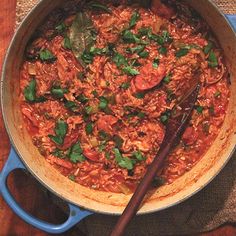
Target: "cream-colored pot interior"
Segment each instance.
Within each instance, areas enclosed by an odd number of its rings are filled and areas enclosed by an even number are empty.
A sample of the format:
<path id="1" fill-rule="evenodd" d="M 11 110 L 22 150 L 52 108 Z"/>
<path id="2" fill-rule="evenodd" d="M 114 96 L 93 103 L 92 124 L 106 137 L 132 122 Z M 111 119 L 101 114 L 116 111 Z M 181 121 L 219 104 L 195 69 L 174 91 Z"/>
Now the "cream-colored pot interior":
<path id="1" fill-rule="evenodd" d="M 25 46 L 31 35 L 48 13 L 66 1 L 60 0 L 55 1 L 43 0 L 29 15 L 20 27 L 14 38 L 8 53 L 3 74 L 2 89 L 2 104 L 5 123 L 13 145 L 30 172 L 44 185 L 54 193 L 69 202 L 87 209 L 98 212 L 113 214 L 120 214 L 129 200 L 130 196 L 92 190 L 75 183 L 63 176 L 45 161 L 44 157 L 40 155 L 37 149 L 32 143 L 31 139 L 25 128 L 22 128 L 23 121 L 19 106 L 19 72 Z M 202 160 L 189 172 L 170 185 L 159 188 L 148 199 L 138 213 L 147 213 L 160 210 L 176 204 L 191 196 L 205 186 L 211 180 L 216 176 L 229 159 L 232 153 L 236 143 L 236 63 L 234 64 L 236 57 L 236 36 L 224 17 L 219 13 L 215 7 L 210 1 L 202 0 L 189 0 L 188 2 L 205 18 L 212 28 L 220 42 L 224 50 L 231 74 L 231 79 L 232 83 L 230 100 L 226 118 L 223 126 L 217 139 Z"/>

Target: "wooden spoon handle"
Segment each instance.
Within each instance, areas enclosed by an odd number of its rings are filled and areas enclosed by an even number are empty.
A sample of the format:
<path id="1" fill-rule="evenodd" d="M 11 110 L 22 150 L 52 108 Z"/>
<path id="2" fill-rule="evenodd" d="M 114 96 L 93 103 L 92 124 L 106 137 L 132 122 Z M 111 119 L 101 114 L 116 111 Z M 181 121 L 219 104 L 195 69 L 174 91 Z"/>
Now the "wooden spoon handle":
<path id="1" fill-rule="evenodd" d="M 116 225 L 111 234 L 111 236 L 121 236 L 123 233 L 126 227 L 132 218 L 134 217 L 138 210 L 148 190 L 152 181 L 157 174 L 157 170 L 162 166 L 163 161 L 169 153 L 171 148 L 168 144 L 166 147 L 160 149 L 158 154 L 155 159 L 149 167 L 144 177 L 141 182 L 138 186 L 136 190 L 128 204 L 122 215 L 119 219 Z"/>

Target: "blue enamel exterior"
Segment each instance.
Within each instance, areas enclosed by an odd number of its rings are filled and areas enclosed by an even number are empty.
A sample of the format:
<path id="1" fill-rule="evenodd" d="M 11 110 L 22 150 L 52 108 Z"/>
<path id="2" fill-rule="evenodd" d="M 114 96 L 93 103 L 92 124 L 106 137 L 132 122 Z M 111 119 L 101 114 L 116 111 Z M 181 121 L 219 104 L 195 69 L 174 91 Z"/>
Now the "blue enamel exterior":
<path id="1" fill-rule="evenodd" d="M 82 210 L 78 207 L 74 205 L 70 204 L 69 203 L 70 214 L 66 222 L 60 225 L 55 225 L 44 222 L 34 217 L 26 212 L 20 207 L 12 196 L 7 186 L 7 178 L 8 176 L 13 170 L 18 169 L 26 169 L 24 165 L 20 159 L 17 155 L 13 148 L 12 148 L 8 159 L 1 173 L 0 174 L 0 192 L 4 199 L 13 211 L 21 218 L 28 223 L 32 225 L 37 228 L 49 233 L 56 234 L 62 233 L 65 232 L 71 228 L 83 219 L 88 216 L 92 214 L 92 212 Z"/>
<path id="2" fill-rule="evenodd" d="M 17 155 L 13 148 L 12 148 L 8 159 L 0 175 L 0 192 L 4 199 L 10 207 L 17 215 L 28 223 L 32 225 L 37 228 L 49 233 L 55 234 L 64 233 L 75 225 L 83 219 L 94 213 L 84 210 L 82 210 L 78 207 L 69 203 L 70 214 L 67 221 L 60 225 L 55 225 L 44 222 L 32 216 L 26 212 L 17 204 L 15 200 L 12 196 L 7 187 L 7 177 L 13 170 L 18 169 L 26 169 L 24 165 L 20 159 Z M 235 31 L 236 31 L 236 15 L 226 15 L 226 17 Z"/>
<path id="3" fill-rule="evenodd" d="M 225 15 L 228 20 L 233 28 L 236 33 L 236 15 Z"/>

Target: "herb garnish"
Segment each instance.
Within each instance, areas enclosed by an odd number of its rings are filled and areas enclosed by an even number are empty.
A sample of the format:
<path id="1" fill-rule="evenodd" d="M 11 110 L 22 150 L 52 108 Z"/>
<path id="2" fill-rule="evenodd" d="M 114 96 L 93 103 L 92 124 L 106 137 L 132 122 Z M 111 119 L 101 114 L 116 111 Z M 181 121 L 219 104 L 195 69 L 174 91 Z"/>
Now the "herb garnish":
<path id="1" fill-rule="evenodd" d="M 210 67 L 214 67 L 213 68 L 218 66 L 218 60 L 214 52 L 211 50 L 209 54 L 208 60 L 208 64 Z"/>
<path id="2" fill-rule="evenodd" d="M 50 62 L 54 62 L 57 58 L 52 54 L 52 52 L 47 49 L 43 49 L 45 50 L 41 50 L 39 54 L 39 56 L 40 60 L 44 62 L 44 61 L 50 63 Z"/>
<path id="3" fill-rule="evenodd" d="M 132 28 L 136 25 L 137 22 L 140 18 L 140 16 L 139 12 L 135 11 L 131 17 L 130 24 L 129 22 L 129 27 Z"/>
<path id="4" fill-rule="evenodd" d="M 68 128 L 68 126 L 66 122 L 62 120 L 58 120 L 55 126 L 55 129 L 54 129 L 56 136 L 50 135 L 48 136 L 52 141 L 58 145 L 62 145 L 64 143 L 64 139 L 66 135 Z"/>
<path id="5" fill-rule="evenodd" d="M 175 55 L 176 55 L 177 59 L 178 58 L 182 57 L 188 54 L 189 50 L 189 48 L 182 48 L 178 50 Z"/>
<path id="6" fill-rule="evenodd" d="M 71 147 L 69 155 L 70 160 L 74 163 L 82 162 L 86 160 L 86 159 L 83 154 L 83 151 L 79 142 L 76 143 L 76 144 Z"/>

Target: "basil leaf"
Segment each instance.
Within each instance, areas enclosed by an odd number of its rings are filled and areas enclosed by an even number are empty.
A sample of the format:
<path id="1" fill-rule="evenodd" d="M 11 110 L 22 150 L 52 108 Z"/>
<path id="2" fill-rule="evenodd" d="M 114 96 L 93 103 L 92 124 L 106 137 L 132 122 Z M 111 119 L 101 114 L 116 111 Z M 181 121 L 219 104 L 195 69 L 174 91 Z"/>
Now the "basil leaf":
<path id="1" fill-rule="evenodd" d="M 173 41 L 173 39 L 170 35 L 168 31 L 164 30 L 162 33 L 162 36 L 164 43 L 172 43 Z"/>
<path id="2" fill-rule="evenodd" d="M 75 181 L 75 175 L 71 174 L 67 177 L 72 181 Z"/>
<path id="3" fill-rule="evenodd" d="M 144 119 L 146 115 L 146 114 L 142 112 L 139 112 L 137 115 L 137 117 L 141 118 L 139 119 Z"/>
<path id="4" fill-rule="evenodd" d="M 122 71 L 126 74 L 132 76 L 139 75 L 140 74 L 139 71 L 138 71 L 132 67 L 131 66 L 127 66 L 123 68 Z"/>
<path id="5" fill-rule="evenodd" d="M 82 162 L 86 160 L 86 159 L 83 154 L 83 151 L 79 142 L 77 143 L 71 147 L 71 149 L 69 155 L 70 160 L 74 163 Z"/>
<path id="6" fill-rule="evenodd" d="M 218 60 L 214 52 L 212 51 L 210 51 L 208 59 L 208 64 L 210 67 L 214 67 L 213 68 L 218 66 Z"/>
<path id="7" fill-rule="evenodd" d="M 139 12 L 136 11 L 132 14 L 131 19 L 129 25 L 130 28 L 133 28 L 136 24 L 139 19 L 140 19 L 140 15 Z"/>
<path id="8" fill-rule="evenodd" d="M 188 54 L 189 50 L 189 48 L 183 48 L 179 49 L 176 53 L 175 56 L 178 58 L 182 57 Z"/>
<path id="9" fill-rule="evenodd" d="M 47 49 L 43 49 L 45 50 L 41 50 L 39 54 L 39 56 L 40 60 L 44 62 L 44 61 L 47 62 L 52 62 L 56 60 L 56 58 L 52 53 L 52 52 Z"/>
<path id="10" fill-rule="evenodd" d="M 75 56 L 83 67 L 87 66 L 85 65 L 91 63 L 91 56 L 89 57 L 86 53 L 85 55 L 85 51 L 91 48 L 95 41 L 96 40 L 94 36 L 94 29 L 93 24 L 91 20 L 86 13 L 82 12 L 79 12 L 76 17 L 70 28 L 69 33 L 69 37 L 71 44 L 72 50 Z"/>
<path id="11" fill-rule="evenodd" d="M 31 80 L 28 86 L 24 89 L 24 93 L 25 99 L 29 102 L 34 102 L 36 99 L 36 80 L 34 79 L 32 80 Z"/>
<path id="12" fill-rule="evenodd" d="M 221 92 L 220 91 L 216 91 L 214 95 L 214 97 L 218 98 L 219 97 L 221 96 Z"/>
<path id="13" fill-rule="evenodd" d="M 91 2 L 88 4 L 89 8 L 91 8 L 97 10 L 101 10 L 111 14 L 112 12 L 112 10 L 106 6 L 96 2 Z"/>

